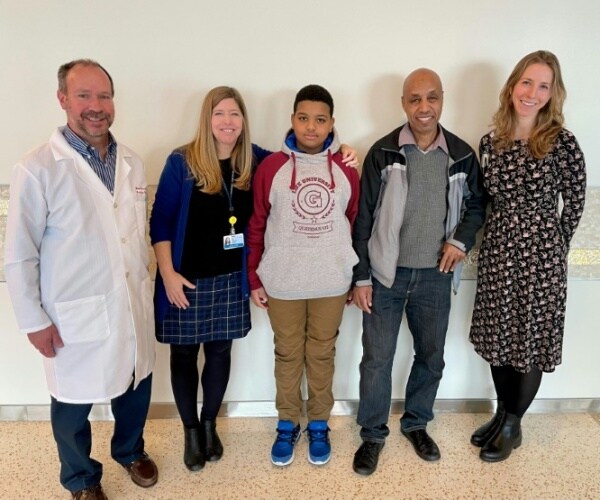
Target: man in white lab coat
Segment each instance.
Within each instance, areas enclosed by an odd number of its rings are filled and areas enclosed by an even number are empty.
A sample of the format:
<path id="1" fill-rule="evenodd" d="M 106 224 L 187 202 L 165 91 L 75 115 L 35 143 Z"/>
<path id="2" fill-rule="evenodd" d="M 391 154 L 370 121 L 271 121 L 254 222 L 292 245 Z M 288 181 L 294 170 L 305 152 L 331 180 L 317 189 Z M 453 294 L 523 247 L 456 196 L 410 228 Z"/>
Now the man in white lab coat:
<path id="1" fill-rule="evenodd" d="M 144 451 L 143 431 L 150 401 L 151 380 L 155 357 L 151 280 L 148 270 L 148 249 L 145 237 L 146 217 L 146 179 L 141 160 L 133 151 L 115 140 L 109 130 L 114 118 L 112 78 L 102 66 L 92 60 L 75 60 L 60 67 L 58 99 L 67 116 L 67 125 L 56 130 L 47 143 L 30 153 L 14 167 L 10 188 L 10 203 L 6 235 L 5 274 L 19 327 L 43 357 L 51 400 L 51 421 L 61 463 L 60 482 L 76 498 L 106 498 L 101 486 L 102 464 L 91 458 L 91 430 L 88 418 L 93 403 L 110 401 L 115 423 L 111 447 L 111 456 L 126 469 L 135 483 L 143 487 L 155 485 L 158 475 L 156 465 Z"/>

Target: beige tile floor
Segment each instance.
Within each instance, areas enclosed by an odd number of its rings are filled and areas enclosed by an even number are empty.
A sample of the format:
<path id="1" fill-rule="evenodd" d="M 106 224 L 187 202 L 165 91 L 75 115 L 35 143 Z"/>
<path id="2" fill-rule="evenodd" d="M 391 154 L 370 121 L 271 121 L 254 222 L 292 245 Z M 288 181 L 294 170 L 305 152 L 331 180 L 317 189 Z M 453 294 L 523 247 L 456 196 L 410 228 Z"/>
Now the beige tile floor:
<path id="1" fill-rule="evenodd" d="M 438 414 L 428 428 L 442 450 L 442 459 L 437 463 L 427 463 L 417 458 L 408 442 L 398 433 L 398 416 L 390 418 L 392 432 L 382 453 L 379 468 L 372 476 L 362 477 L 353 472 L 351 466 L 353 454 L 360 441 L 354 417 L 333 417 L 330 422 L 333 456 L 330 463 L 321 467 L 312 466 L 306 460 L 307 444 L 303 438 L 297 448 L 296 461 L 285 469 L 271 466 L 269 455 L 276 422 L 274 418 L 220 418 L 218 426 L 226 452 L 220 462 L 208 464 L 203 470 L 191 474 L 182 463 L 182 433 L 179 420 L 173 419 L 147 421 L 146 446 L 160 468 L 159 482 L 153 487 L 145 490 L 134 485 L 119 466 L 109 458 L 108 447 L 112 426 L 111 422 L 93 422 L 94 443 L 93 456 L 105 464 L 103 486 L 110 499 L 391 499 L 600 499 L 600 419 L 598 414 L 532 414 L 524 417 L 524 444 L 505 462 L 494 464 L 483 463 L 478 457 L 478 450 L 468 443 L 470 432 L 487 419 L 489 414 Z M 48 422 L 0 422 L 0 496 L 1 500 L 26 499 L 67 499 L 69 495 L 58 483 L 58 462 Z"/>

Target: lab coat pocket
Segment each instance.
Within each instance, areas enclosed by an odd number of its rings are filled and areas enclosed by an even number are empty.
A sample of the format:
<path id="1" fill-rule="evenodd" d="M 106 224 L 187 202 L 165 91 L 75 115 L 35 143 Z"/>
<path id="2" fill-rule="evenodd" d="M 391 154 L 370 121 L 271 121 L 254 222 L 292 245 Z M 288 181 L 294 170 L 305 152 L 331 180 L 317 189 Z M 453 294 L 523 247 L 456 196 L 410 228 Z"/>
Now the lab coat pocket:
<path id="1" fill-rule="evenodd" d="M 59 302 L 55 304 L 58 323 L 57 327 L 62 338 L 65 344 L 77 344 L 98 341 L 105 339 L 109 336 L 109 323 L 106 302 L 106 297 L 103 295 L 97 295 L 71 301 L 63 302 Z"/>

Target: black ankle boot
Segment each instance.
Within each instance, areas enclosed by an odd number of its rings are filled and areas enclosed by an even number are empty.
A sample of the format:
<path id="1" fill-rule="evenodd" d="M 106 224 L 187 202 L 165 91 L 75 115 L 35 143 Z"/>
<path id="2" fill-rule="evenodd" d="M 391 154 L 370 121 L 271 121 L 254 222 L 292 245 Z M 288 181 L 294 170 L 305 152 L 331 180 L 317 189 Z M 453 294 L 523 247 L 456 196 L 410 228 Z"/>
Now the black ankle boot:
<path id="1" fill-rule="evenodd" d="M 519 447 L 522 442 L 522 436 L 520 424 L 521 418 L 509 413 L 505 413 L 500 426 L 497 432 L 482 448 L 480 452 L 480 458 L 487 462 L 496 462 L 504 460 L 508 458 L 513 450 Z"/>
<path id="2" fill-rule="evenodd" d="M 223 447 L 220 439 L 216 431 L 216 420 L 201 420 L 200 425 L 200 445 L 205 457 L 207 461 L 217 461 L 223 456 Z"/>
<path id="3" fill-rule="evenodd" d="M 202 451 L 201 446 L 201 430 L 197 427 L 189 428 L 184 426 L 184 462 L 187 468 L 192 471 L 197 471 L 203 468 L 205 464 L 205 456 Z"/>
<path id="4" fill-rule="evenodd" d="M 475 446 L 481 447 L 487 443 L 497 432 L 502 422 L 505 413 L 503 401 L 498 401 L 496 412 L 492 419 L 480 427 L 472 434 L 470 442 Z"/>

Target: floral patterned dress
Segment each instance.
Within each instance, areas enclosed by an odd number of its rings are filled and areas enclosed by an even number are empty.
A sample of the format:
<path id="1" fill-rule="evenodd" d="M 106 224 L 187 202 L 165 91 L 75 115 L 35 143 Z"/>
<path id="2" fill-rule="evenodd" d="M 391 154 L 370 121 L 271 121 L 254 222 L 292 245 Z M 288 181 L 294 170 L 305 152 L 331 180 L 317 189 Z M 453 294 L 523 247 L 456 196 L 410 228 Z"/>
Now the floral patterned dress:
<path id="1" fill-rule="evenodd" d="M 551 152 L 539 161 L 531 155 L 527 141 L 516 141 L 510 149 L 496 153 L 492 146 L 492 133 L 485 135 L 480 141 L 480 154 L 484 177 L 484 185 L 491 200 L 491 211 L 488 216 L 478 262 L 478 281 L 470 335 L 475 351 L 493 366 L 512 365 L 517 371 L 525 373 L 535 368 L 551 373 L 561 361 L 567 285 L 567 256 L 569 244 L 583 212 L 586 180 L 584 156 L 573 134 L 564 129 L 560 133 Z M 563 201 L 563 209 L 559 212 L 559 193 Z"/>

